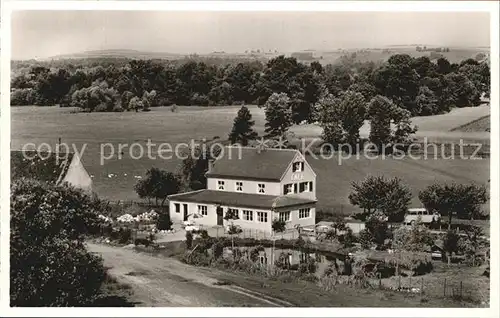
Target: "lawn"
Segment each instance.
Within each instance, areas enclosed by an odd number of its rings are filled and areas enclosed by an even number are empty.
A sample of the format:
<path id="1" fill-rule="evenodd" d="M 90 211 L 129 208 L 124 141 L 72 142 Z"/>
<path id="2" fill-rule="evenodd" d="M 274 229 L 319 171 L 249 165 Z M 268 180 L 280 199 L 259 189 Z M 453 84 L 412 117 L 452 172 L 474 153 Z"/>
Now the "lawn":
<path id="1" fill-rule="evenodd" d="M 140 149 L 136 145 L 131 154 L 128 147 L 123 148 L 123 155 L 119 158 L 118 143 L 127 144 L 129 148 L 134 142 L 142 145 L 145 151 L 148 138 L 157 144 L 167 142 L 173 146 L 194 139 L 211 139 L 215 136 L 225 139 L 230 130 L 238 107 L 180 107 L 178 112 L 171 112 L 170 107 L 154 108 L 151 112 L 97 113 L 75 113 L 74 109 L 54 107 L 11 107 L 12 129 L 12 149 L 20 149 L 25 144 L 30 142 L 35 144 L 48 143 L 54 147 L 60 137 L 65 144 L 74 144 L 79 152 L 86 143 L 83 154 L 83 163 L 93 178 L 95 191 L 102 196 L 114 200 L 138 200 L 133 188 L 138 176 L 144 175 L 147 169 L 153 166 L 172 171 L 176 170 L 180 163 L 180 159 L 153 159 L 156 153 L 136 160 L 130 156 L 139 156 Z M 338 158 L 326 159 L 307 158 L 318 176 L 318 208 L 350 213 L 357 210 L 348 203 L 351 182 L 361 180 L 370 174 L 399 177 L 412 188 L 415 195 L 424 187 L 435 182 L 475 182 L 486 185 L 489 178 L 489 158 L 480 160 L 448 159 L 435 160 L 432 156 L 425 160 L 413 160 L 409 158 L 398 160 L 388 158 L 383 159 L 352 158 L 339 163 Z M 445 115 L 416 118 L 414 121 L 421 127 L 420 135 L 447 137 L 453 133 L 453 139 L 458 137 L 470 140 L 478 137 L 473 133 L 456 131 L 449 132 L 454 128 L 479 118 L 489 113 L 489 106 L 459 109 Z M 310 125 L 292 127 L 298 137 L 319 135 L 318 127 Z M 254 106 L 250 106 L 251 111 L 256 122 L 256 128 L 259 133 L 263 133 L 264 125 L 264 111 Z M 116 150 L 113 158 L 100 163 L 101 144 L 111 143 Z M 481 133 L 480 139 L 489 144 L 489 133 Z M 110 146 L 105 146 L 104 153 L 109 154 Z M 418 201 L 416 197 L 411 204 L 418 206 Z"/>

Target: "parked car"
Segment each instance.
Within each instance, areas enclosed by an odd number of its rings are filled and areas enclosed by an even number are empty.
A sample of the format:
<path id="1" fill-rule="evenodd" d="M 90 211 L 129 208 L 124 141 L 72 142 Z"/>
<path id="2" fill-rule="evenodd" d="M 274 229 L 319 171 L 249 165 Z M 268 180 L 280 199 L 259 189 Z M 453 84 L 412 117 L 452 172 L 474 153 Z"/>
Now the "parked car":
<path id="1" fill-rule="evenodd" d="M 410 208 L 406 214 L 405 216 L 404 223 L 407 224 L 415 224 L 420 217 L 422 223 L 427 224 L 429 224 L 433 222 L 437 222 L 441 219 L 441 215 L 440 214 L 436 212 L 432 213 L 427 210 L 428 209 L 422 208 Z"/>

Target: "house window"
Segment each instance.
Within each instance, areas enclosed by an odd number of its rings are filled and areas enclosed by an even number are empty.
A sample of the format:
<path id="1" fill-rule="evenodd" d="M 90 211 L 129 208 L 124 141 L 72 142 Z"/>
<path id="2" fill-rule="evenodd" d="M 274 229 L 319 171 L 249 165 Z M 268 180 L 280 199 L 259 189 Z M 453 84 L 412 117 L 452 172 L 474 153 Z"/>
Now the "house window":
<path id="1" fill-rule="evenodd" d="M 266 255 L 259 255 L 259 260 L 260 264 L 265 265 L 267 264 L 267 259 Z"/>
<path id="2" fill-rule="evenodd" d="M 249 210 L 243 210 L 242 212 L 243 216 L 243 220 L 248 221 L 253 221 L 253 211 Z"/>
<path id="3" fill-rule="evenodd" d="M 294 164 L 293 162 L 292 170 L 293 172 L 297 172 L 304 171 L 304 162 L 295 162 Z"/>
<path id="4" fill-rule="evenodd" d="M 180 213 L 181 212 L 180 203 L 176 203 L 174 204 L 175 206 L 175 211 L 176 213 Z"/>
<path id="5" fill-rule="evenodd" d="M 268 216 L 267 212 L 257 212 L 257 218 L 258 222 L 267 223 L 268 221 Z"/>
<path id="6" fill-rule="evenodd" d="M 301 182 L 299 185 L 299 193 L 305 192 L 309 192 L 310 191 L 309 186 L 310 183 L 308 182 Z"/>
<path id="7" fill-rule="evenodd" d="M 287 212 L 280 212 L 279 215 L 279 220 L 282 221 L 286 222 L 290 221 L 291 212 L 289 211 L 285 211 Z"/>
<path id="8" fill-rule="evenodd" d="M 310 217 L 310 208 L 301 208 L 303 209 L 299 209 L 299 219 L 308 218 Z"/>
<path id="9" fill-rule="evenodd" d="M 207 216 L 208 214 L 208 210 L 206 205 L 198 205 L 198 213 L 204 216 Z"/>
<path id="10" fill-rule="evenodd" d="M 293 184 L 285 184 L 284 187 L 284 195 L 291 193 L 293 193 Z"/>
<path id="11" fill-rule="evenodd" d="M 258 193 L 265 193 L 265 184 L 261 183 L 259 183 L 258 186 Z"/>
<path id="12" fill-rule="evenodd" d="M 228 208 L 227 214 L 228 214 L 235 217 L 237 219 L 239 219 L 239 210 L 237 209 L 232 208 Z"/>
<path id="13" fill-rule="evenodd" d="M 219 180 L 218 183 L 218 190 L 224 190 L 225 182 L 223 180 Z"/>
<path id="14" fill-rule="evenodd" d="M 236 182 L 236 191 L 238 192 L 242 192 L 243 190 L 243 182 Z"/>

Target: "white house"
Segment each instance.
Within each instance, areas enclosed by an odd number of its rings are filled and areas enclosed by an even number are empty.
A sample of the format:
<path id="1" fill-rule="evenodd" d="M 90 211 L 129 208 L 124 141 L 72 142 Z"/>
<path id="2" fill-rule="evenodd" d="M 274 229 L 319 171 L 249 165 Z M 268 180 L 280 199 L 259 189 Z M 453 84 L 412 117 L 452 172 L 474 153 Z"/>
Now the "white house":
<path id="1" fill-rule="evenodd" d="M 195 213 L 202 217 L 196 219 L 196 223 L 208 226 L 226 225 L 231 222 L 245 229 L 252 229 L 271 233 L 272 229 L 272 220 L 277 219 L 285 221 L 287 229 L 299 225 L 303 227 L 313 227 L 315 223 L 316 187 L 316 175 L 304 157 L 299 151 L 290 149 L 280 149 L 240 147 L 225 147 L 216 161 L 211 164 L 207 173 L 207 189 L 172 195 L 168 197 L 171 220 L 176 223 L 187 219 L 189 215 Z M 226 213 L 232 209 L 237 213 L 240 219 L 232 221 L 223 220 Z"/>

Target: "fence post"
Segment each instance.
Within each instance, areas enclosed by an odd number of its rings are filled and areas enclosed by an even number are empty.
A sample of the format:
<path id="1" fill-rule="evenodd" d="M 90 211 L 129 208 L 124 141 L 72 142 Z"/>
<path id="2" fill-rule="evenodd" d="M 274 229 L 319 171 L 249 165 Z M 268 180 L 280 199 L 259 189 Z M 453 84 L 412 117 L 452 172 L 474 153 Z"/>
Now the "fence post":
<path id="1" fill-rule="evenodd" d="M 463 287 L 462 289 L 463 285 L 463 283 L 464 282 L 460 281 L 460 299 L 462 299 L 462 291 Z"/>
<path id="2" fill-rule="evenodd" d="M 446 296 L 446 278 L 444 278 L 444 291 L 443 294 L 445 298 Z"/>
<path id="3" fill-rule="evenodd" d="M 411 276 L 409 276 L 409 289 L 413 288 L 412 287 L 411 280 Z"/>
<path id="4" fill-rule="evenodd" d="M 423 277 L 421 277 L 421 288 L 420 293 L 422 297 L 424 286 Z"/>
<path id="5" fill-rule="evenodd" d="M 398 289 L 401 289 L 401 275 L 399 275 L 399 284 L 397 285 L 399 285 Z"/>

